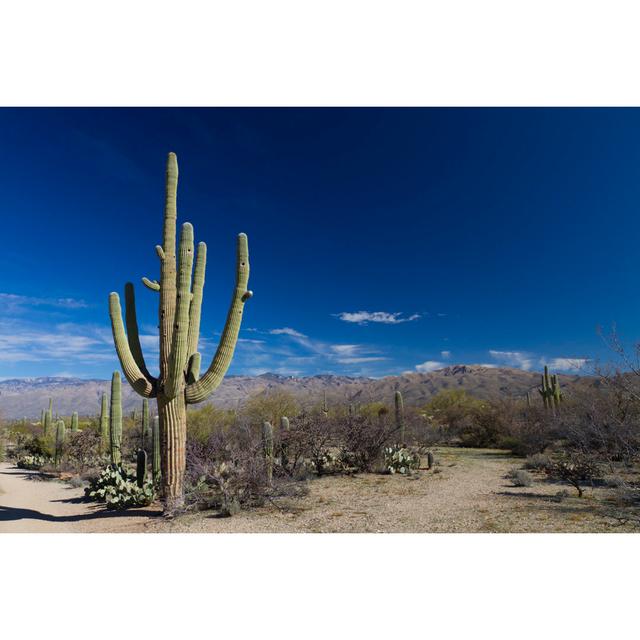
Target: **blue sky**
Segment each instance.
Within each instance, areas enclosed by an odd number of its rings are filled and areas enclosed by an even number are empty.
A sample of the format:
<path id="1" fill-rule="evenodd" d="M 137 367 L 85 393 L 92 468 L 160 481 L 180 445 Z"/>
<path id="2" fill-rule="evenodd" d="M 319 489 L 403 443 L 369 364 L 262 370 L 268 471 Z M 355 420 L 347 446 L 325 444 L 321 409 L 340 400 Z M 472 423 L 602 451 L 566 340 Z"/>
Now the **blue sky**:
<path id="1" fill-rule="evenodd" d="M 3 249 L 0 253 L 0 378 L 48 375 L 107 377 L 118 366 L 111 340 L 107 304 L 109 291 L 122 291 L 125 281 L 135 282 L 144 346 L 151 362 L 156 351 L 157 296 L 140 285 L 140 277 L 159 277 L 154 247 L 161 239 L 165 153 L 176 151 L 180 167 L 178 219 L 194 223 L 196 240 L 208 242 L 208 263 L 203 310 L 201 351 L 210 358 L 225 318 L 233 284 L 235 235 L 242 230 L 249 235 L 252 298 L 247 305 L 241 338 L 230 373 L 304 375 L 331 373 L 378 376 L 433 369 L 454 363 L 481 363 L 537 370 L 546 362 L 557 370 L 572 371 L 584 361 L 610 357 L 595 329 L 616 322 L 621 335 L 630 342 L 640 338 L 638 242 L 640 234 L 640 111 L 631 109 L 0 109 L 0 170 Z"/>

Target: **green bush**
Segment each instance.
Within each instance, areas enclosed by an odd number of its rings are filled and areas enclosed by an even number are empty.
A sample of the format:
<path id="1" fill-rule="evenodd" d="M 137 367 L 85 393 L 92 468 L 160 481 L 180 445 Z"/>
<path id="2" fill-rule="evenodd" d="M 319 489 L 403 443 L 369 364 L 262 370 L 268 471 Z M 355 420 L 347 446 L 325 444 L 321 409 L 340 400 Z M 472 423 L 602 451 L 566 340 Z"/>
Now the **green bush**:
<path id="1" fill-rule="evenodd" d="M 85 488 L 85 496 L 93 501 L 106 503 L 107 509 L 124 509 L 132 507 L 146 506 L 152 503 L 156 494 L 151 480 L 146 481 L 142 488 L 138 487 L 135 475 L 127 473 L 123 466 L 111 465 L 101 473 L 99 477 L 91 480 L 89 486 Z"/>

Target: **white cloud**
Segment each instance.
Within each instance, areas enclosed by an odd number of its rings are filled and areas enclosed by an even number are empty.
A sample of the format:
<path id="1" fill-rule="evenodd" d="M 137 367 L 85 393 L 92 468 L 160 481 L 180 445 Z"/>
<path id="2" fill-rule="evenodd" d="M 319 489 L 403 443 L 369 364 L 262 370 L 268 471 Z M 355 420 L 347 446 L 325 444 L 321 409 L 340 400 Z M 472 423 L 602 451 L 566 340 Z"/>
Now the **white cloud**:
<path id="1" fill-rule="evenodd" d="M 531 369 L 534 364 L 534 359 L 532 355 L 528 353 L 519 351 L 507 351 L 489 350 L 489 354 L 493 359 L 497 360 L 502 364 L 527 370 Z"/>
<path id="2" fill-rule="evenodd" d="M 268 333 L 272 335 L 287 335 L 292 337 L 303 338 L 307 338 L 306 335 L 293 329 L 288 327 L 283 328 L 271 329 Z"/>
<path id="3" fill-rule="evenodd" d="M 338 358 L 337 362 L 341 364 L 357 364 L 362 363 L 384 361 L 389 359 L 387 357 L 375 356 L 370 357 L 365 356 L 361 357 L 356 357 Z"/>
<path id="4" fill-rule="evenodd" d="M 444 350 L 442 351 L 441 352 L 441 357 L 444 359 L 449 359 L 451 356 L 451 351 Z"/>
<path id="5" fill-rule="evenodd" d="M 426 373 L 434 371 L 442 368 L 447 365 L 443 362 L 433 361 L 426 361 L 425 363 L 419 364 L 415 366 L 415 370 L 422 373 Z"/>
<path id="6" fill-rule="evenodd" d="M 389 312 L 379 311 L 373 312 L 359 311 L 357 312 L 342 312 L 334 315 L 346 322 L 364 325 L 369 323 L 396 324 L 413 321 L 419 319 L 421 314 L 414 314 L 403 319 L 401 312 Z"/>
<path id="7" fill-rule="evenodd" d="M 14 313 L 24 311 L 29 308 L 42 306 L 69 309 L 74 309 L 85 308 L 89 305 L 83 300 L 71 298 L 51 298 L 27 296 L 7 293 L 0 293 L 0 306 L 3 312 L 7 312 Z"/>
<path id="8" fill-rule="evenodd" d="M 568 358 L 561 357 L 552 359 L 548 362 L 546 364 L 552 369 L 567 371 L 574 371 L 582 369 L 590 360 L 583 358 Z"/>

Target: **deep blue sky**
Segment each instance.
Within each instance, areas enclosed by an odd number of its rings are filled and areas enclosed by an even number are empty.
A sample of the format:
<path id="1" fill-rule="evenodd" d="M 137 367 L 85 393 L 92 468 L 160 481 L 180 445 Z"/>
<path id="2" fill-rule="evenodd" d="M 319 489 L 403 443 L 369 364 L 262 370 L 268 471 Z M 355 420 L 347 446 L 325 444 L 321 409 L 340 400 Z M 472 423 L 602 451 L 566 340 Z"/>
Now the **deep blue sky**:
<path id="1" fill-rule="evenodd" d="M 202 325 L 203 351 L 210 356 L 223 323 L 233 284 L 235 235 L 242 230 L 249 235 L 253 299 L 247 304 L 242 338 L 230 373 L 274 372 L 302 375 L 328 372 L 375 376 L 435 368 L 448 363 L 484 363 L 538 369 L 544 361 L 568 371 L 577 359 L 608 357 L 595 328 L 616 321 L 625 339 L 640 339 L 638 242 L 640 238 L 640 110 L 584 109 L 0 109 L 0 172 L 3 249 L 0 253 L 0 377 L 68 375 L 106 377 L 118 366 L 110 336 L 107 296 L 130 280 L 137 284 L 138 311 L 147 352 L 156 353 L 156 295 L 139 285 L 141 276 L 159 277 L 154 245 L 161 241 L 165 156 L 171 149 L 178 154 L 180 177 L 178 200 L 179 220 L 193 222 L 197 241 L 207 241 L 209 252 Z"/>

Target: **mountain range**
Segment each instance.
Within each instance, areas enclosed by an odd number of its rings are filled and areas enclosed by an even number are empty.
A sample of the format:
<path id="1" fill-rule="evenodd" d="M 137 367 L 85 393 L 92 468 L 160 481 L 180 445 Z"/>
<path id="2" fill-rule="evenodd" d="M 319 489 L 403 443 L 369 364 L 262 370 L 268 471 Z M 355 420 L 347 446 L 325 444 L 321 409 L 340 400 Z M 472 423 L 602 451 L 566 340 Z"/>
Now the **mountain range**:
<path id="1" fill-rule="evenodd" d="M 412 373 L 375 379 L 371 378 L 330 375 L 318 375 L 298 378 L 269 373 L 257 376 L 227 376 L 208 402 L 222 408 L 234 408 L 241 405 L 250 396 L 272 390 L 284 390 L 293 394 L 304 407 L 321 401 L 325 393 L 329 403 L 392 401 L 394 390 L 401 390 L 406 405 L 420 406 L 441 391 L 449 389 L 462 389 L 479 398 L 488 399 L 504 396 L 521 398 L 529 391 L 534 391 L 536 402 L 540 378 L 539 373 L 512 368 L 487 367 L 480 365 L 455 365 L 427 373 Z M 47 407 L 49 398 L 53 399 L 54 414 L 67 415 L 76 410 L 82 417 L 99 413 L 101 394 L 110 392 L 110 380 L 57 377 L 41 377 L 0 380 L 0 418 L 17 419 L 24 416 L 32 420 L 39 419 L 41 410 Z M 576 391 L 599 387 L 601 383 L 598 378 L 576 375 L 558 375 L 565 394 L 570 394 Z M 123 381 L 123 411 L 130 412 L 141 407 L 141 398 Z"/>

